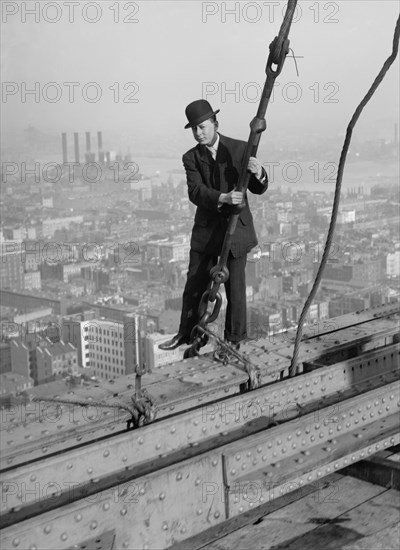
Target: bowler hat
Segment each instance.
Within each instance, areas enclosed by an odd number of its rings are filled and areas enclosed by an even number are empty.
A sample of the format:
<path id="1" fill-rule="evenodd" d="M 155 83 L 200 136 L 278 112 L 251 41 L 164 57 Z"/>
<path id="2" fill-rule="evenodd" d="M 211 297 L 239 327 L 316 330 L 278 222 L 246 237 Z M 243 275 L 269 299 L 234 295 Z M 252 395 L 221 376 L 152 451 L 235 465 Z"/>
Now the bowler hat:
<path id="1" fill-rule="evenodd" d="M 195 101 L 191 103 L 186 107 L 185 112 L 187 118 L 189 122 L 185 125 L 185 129 L 196 126 L 201 123 L 208 119 L 217 114 L 220 110 L 213 111 L 212 107 L 208 101 L 201 99 Z"/>

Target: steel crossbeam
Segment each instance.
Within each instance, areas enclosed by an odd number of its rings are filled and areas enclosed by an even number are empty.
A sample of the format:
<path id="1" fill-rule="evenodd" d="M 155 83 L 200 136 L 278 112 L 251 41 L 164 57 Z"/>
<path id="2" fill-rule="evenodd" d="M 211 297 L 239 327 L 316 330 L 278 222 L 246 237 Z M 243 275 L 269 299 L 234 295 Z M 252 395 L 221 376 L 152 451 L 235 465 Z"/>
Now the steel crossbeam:
<path id="1" fill-rule="evenodd" d="M 44 549 L 67 548 L 97 534 L 116 529 L 116 548 L 166 548 L 176 541 L 183 540 L 248 509 L 297 489 L 349 464 L 400 441 L 398 430 L 400 395 L 399 383 L 395 382 L 341 402 L 340 412 L 335 405 L 322 409 L 322 419 L 316 421 L 314 412 L 243 439 L 203 453 L 129 482 L 120 484 L 116 478 L 116 486 L 96 494 L 96 498 L 82 499 L 55 510 L 44 513 L 3 530 L 2 548 Z"/>
<path id="2" fill-rule="evenodd" d="M 7 433 L 2 429 L 2 438 L 6 443 L 0 460 L 2 469 L 13 467 L 28 460 L 34 460 L 64 450 L 66 440 L 69 447 L 79 446 L 87 442 L 114 434 L 123 428 L 129 415 L 123 410 L 109 410 L 94 406 L 84 408 L 73 405 L 33 403 L 18 408 L 17 414 L 1 410 L 2 424 L 7 426 Z M 225 396 L 239 394 L 247 375 L 235 364 L 223 366 L 205 357 L 194 358 L 163 368 L 148 377 L 149 392 L 157 398 L 157 418 L 162 418 Z M 307 329 L 315 335 L 303 341 L 299 358 L 306 364 L 316 362 L 330 364 L 366 351 L 398 341 L 398 303 L 355 314 L 349 314 L 343 323 L 342 317 L 326 320 L 324 332 L 317 336 L 312 328 Z M 270 339 L 262 339 L 243 345 L 243 355 L 249 358 L 260 369 L 262 384 L 272 383 L 288 373 L 292 348 L 289 334 L 275 336 L 284 341 L 276 342 Z M 118 399 L 128 404 L 133 390 L 117 384 Z M 355 316 L 359 322 L 355 328 L 345 328 Z"/>
<path id="3" fill-rule="evenodd" d="M 314 410 L 314 419 L 319 418 L 321 408 L 334 401 L 336 409 L 341 406 L 341 401 L 353 395 L 386 385 L 399 377 L 399 363 L 400 343 L 378 351 L 370 352 L 361 357 L 327 367 L 310 366 L 311 372 L 294 379 L 290 379 L 247 393 L 210 403 L 198 408 L 145 426 L 133 432 L 125 432 L 83 447 L 73 449 L 4 471 L 2 475 L 3 495 L 0 505 L 2 514 L 8 514 L 7 521 L 11 523 L 26 514 L 30 506 L 33 514 L 80 497 L 81 493 L 95 493 L 104 481 L 115 475 L 140 475 L 145 468 L 156 470 L 161 462 L 176 461 L 196 452 L 200 446 L 208 449 L 264 429 L 276 422 L 282 422 Z M 74 493 L 69 489 L 74 486 Z"/>

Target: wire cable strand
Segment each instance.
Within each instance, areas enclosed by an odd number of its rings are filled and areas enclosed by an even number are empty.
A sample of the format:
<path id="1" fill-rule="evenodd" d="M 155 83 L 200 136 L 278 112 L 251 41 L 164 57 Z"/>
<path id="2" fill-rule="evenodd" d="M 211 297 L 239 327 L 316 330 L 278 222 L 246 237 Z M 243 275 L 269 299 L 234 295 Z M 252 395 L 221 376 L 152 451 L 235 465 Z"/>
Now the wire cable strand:
<path id="1" fill-rule="evenodd" d="M 342 181 L 346 159 L 352 136 L 353 129 L 364 108 L 367 104 L 384 78 L 390 67 L 398 55 L 400 27 L 400 17 L 399 15 L 395 28 L 393 42 L 392 52 L 385 62 L 370 88 L 356 109 L 347 128 L 344 144 L 341 152 L 337 175 L 334 199 L 331 219 L 322 259 L 310 293 L 306 301 L 300 316 L 294 344 L 294 348 L 289 371 L 289 377 L 294 376 L 296 372 L 300 342 L 302 337 L 304 321 L 313 300 L 318 289 L 329 254 L 335 229 L 340 200 L 341 188 Z"/>

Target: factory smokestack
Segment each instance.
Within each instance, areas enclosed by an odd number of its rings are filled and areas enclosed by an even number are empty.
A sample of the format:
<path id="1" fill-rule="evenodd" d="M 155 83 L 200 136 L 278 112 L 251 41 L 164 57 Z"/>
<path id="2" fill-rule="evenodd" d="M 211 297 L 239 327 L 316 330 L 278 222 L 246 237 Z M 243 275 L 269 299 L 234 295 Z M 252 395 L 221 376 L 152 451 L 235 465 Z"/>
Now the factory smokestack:
<path id="1" fill-rule="evenodd" d="M 91 152 L 91 136 L 90 132 L 86 132 L 86 152 L 89 153 Z"/>
<path id="2" fill-rule="evenodd" d="M 75 162 L 79 164 L 80 163 L 79 146 L 79 134 L 75 132 L 74 135 L 74 148 L 75 158 Z"/>
<path id="3" fill-rule="evenodd" d="M 63 162 L 64 164 L 68 162 L 67 147 L 67 135 L 66 133 L 62 133 L 62 152 Z"/>
<path id="4" fill-rule="evenodd" d="M 98 148 L 98 159 L 101 164 L 105 163 L 104 162 L 103 142 L 102 136 L 102 132 L 100 131 L 97 132 Z"/>

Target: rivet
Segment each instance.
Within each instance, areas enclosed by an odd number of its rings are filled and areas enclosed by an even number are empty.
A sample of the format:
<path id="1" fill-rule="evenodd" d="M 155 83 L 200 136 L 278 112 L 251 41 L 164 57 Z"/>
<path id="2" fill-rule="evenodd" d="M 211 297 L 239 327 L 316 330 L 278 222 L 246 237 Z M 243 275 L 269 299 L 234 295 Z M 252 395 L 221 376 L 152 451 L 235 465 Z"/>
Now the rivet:
<path id="1" fill-rule="evenodd" d="M 168 525 L 165 521 L 162 526 L 162 529 L 165 531 L 169 530 L 168 529 Z"/>
<path id="2" fill-rule="evenodd" d="M 20 543 L 20 540 L 18 538 L 14 538 L 16 539 L 13 539 L 12 544 L 14 547 L 18 547 Z"/>
<path id="3" fill-rule="evenodd" d="M 122 545 L 123 548 L 129 548 L 129 541 L 124 541 Z M 145 548 L 144 546 L 143 548 Z"/>
<path id="4" fill-rule="evenodd" d="M 69 538 L 68 537 L 67 533 L 63 532 L 65 533 L 62 533 L 60 539 L 61 537 L 61 540 L 65 541 Z"/>
<path id="5" fill-rule="evenodd" d="M 155 448 L 157 449 L 155 450 L 159 450 L 161 448 L 161 444 L 159 443 L 157 443 Z"/>
<path id="6" fill-rule="evenodd" d="M 68 463 L 67 465 L 67 469 L 72 469 L 73 468 L 73 464 L 72 463 Z"/>
<path id="7" fill-rule="evenodd" d="M 338 469 L 339 468 L 339 464 L 337 463 L 335 463 L 334 466 L 335 469 Z"/>
<path id="8" fill-rule="evenodd" d="M 44 532 L 45 534 L 49 534 L 50 533 L 52 529 L 51 525 L 46 525 L 44 528 Z"/>
<path id="9" fill-rule="evenodd" d="M 177 428 L 173 427 L 170 429 L 170 433 L 172 434 L 175 433 L 176 429 Z"/>
<path id="10" fill-rule="evenodd" d="M 166 495 L 165 494 L 164 492 L 161 492 L 159 496 L 159 497 L 160 500 L 164 500 Z"/>
<path id="11" fill-rule="evenodd" d="M 143 437 L 140 437 L 138 441 L 138 442 L 141 446 L 144 442 L 144 441 Z"/>
<path id="12" fill-rule="evenodd" d="M 124 462 L 127 462 L 128 458 L 125 454 L 122 458 L 123 463 Z"/>
<path id="13" fill-rule="evenodd" d="M 197 515 L 202 515 L 203 511 L 201 508 L 197 510 Z"/>
<path id="14" fill-rule="evenodd" d="M 79 513 L 74 516 L 76 522 L 80 522 L 82 519 L 82 514 Z"/>
<path id="15" fill-rule="evenodd" d="M 241 467 L 242 470 L 245 470 L 247 466 L 246 465 L 244 462 Z"/>
<path id="16" fill-rule="evenodd" d="M 108 509 L 109 511 L 110 506 L 111 505 L 107 502 L 103 504 L 103 510 L 107 511 Z"/>
<path id="17" fill-rule="evenodd" d="M 220 516 L 220 512 L 218 511 L 217 511 L 214 513 L 214 517 L 217 518 L 221 517 Z"/>
<path id="18" fill-rule="evenodd" d="M 176 480 L 180 481 L 182 478 L 182 473 L 179 472 L 176 477 Z"/>
<path id="19" fill-rule="evenodd" d="M 93 520 L 90 524 L 90 529 L 94 530 L 95 529 L 97 528 L 98 524 L 98 522 L 94 520 L 94 522 Z"/>
<path id="20" fill-rule="evenodd" d="M 250 457 L 251 455 L 251 451 L 248 451 L 246 454 L 247 457 Z"/>
<path id="21" fill-rule="evenodd" d="M 127 513 L 127 509 L 128 508 L 124 507 L 120 510 L 120 514 L 123 516 L 125 516 Z"/>
<path id="22" fill-rule="evenodd" d="M 185 534 L 187 529 L 185 528 L 187 527 L 183 526 L 180 531 L 181 534 Z"/>
<path id="23" fill-rule="evenodd" d="M 213 461 L 212 459 L 212 464 L 214 467 L 218 465 L 218 462 L 215 458 Z"/>
<path id="24" fill-rule="evenodd" d="M 201 479 L 200 478 L 196 478 L 195 483 L 196 487 L 197 486 L 201 483 Z"/>
<path id="25" fill-rule="evenodd" d="M 293 449 L 296 449 L 297 446 L 296 443 L 293 443 L 292 446 Z"/>
<path id="26" fill-rule="evenodd" d="M 103 454 L 104 457 L 108 457 L 110 455 L 110 451 L 109 450 L 105 450 Z"/>
<path id="27" fill-rule="evenodd" d="M 90 467 L 87 469 L 87 473 L 90 474 L 93 472 L 93 468 L 91 467 Z"/>
<path id="28" fill-rule="evenodd" d="M 262 456 L 262 461 L 267 461 L 267 456 L 265 455 Z"/>
<path id="29" fill-rule="evenodd" d="M 241 457 L 240 454 L 236 454 L 235 459 L 236 457 L 237 462 L 238 460 L 239 462 Z"/>
<path id="30" fill-rule="evenodd" d="M 236 470 L 235 469 L 231 469 L 231 475 L 235 475 L 236 474 Z"/>
<path id="31" fill-rule="evenodd" d="M 257 449 L 257 453 L 261 453 L 262 451 L 262 447 L 258 446 Z"/>
<path id="32" fill-rule="evenodd" d="M 35 474 L 33 474 L 30 476 L 30 480 L 33 482 L 36 481 L 37 478 Z"/>
<path id="33" fill-rule="evenodd" d="M 202 431 L 204 434 L 207 430 L 207 429 L 204 425 L 204 427 L 202 427 Z"/>
<path id="34" fill-rule="evenodd" d="M 31 545 L 29 548 L 29 550 L 38 550 L 36 545 Z"/>

